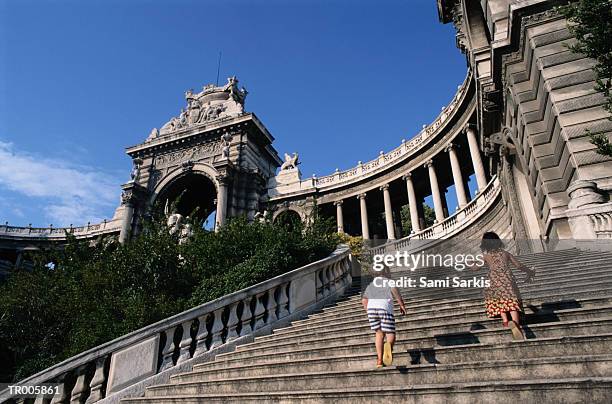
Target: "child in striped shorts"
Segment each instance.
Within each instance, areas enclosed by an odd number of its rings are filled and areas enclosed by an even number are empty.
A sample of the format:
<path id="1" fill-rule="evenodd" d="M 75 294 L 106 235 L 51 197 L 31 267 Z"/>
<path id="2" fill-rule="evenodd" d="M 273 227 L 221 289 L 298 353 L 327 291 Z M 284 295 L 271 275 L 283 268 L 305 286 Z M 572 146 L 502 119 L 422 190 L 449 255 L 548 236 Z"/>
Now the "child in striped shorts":
<path id="1" fill-rule="evenodd" d="M 377 355 L 377 362 L 376 367 L 390 366 L 393 360 L 392 355 L 393 347 L 395 340 L 395 320 L 393 312 L 393 299 L 397 300 L 402 315 L 406 314 L 404 302 L 397 288 L 389 286 L 388 282 L 390 278 L 389 268 L 385 268 L 368 286 L 363 294 L 362 303 L 367 312 L 370 327 L 375 333 L 375 343 Z M 386 344 L 384 342 L 386 336 Z"/>

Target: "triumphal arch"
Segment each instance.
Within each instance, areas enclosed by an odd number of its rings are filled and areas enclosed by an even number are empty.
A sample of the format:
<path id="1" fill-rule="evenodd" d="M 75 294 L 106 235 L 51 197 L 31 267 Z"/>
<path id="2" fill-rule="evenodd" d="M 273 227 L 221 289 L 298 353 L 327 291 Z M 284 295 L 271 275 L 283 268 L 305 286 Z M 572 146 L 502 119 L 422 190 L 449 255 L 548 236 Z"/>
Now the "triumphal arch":
<path id="1" fill-rule="evenodd" d="M 266 194 L 267 179 L 274 175 L 281 162 L 272 144 L 274 139 L 255 114 L 245 112 L 244 105 L 247 94 L 246 88 L 238 88 L 238 80 L 231 76 L 225 86 L 206 85 L 199 92 L 189 90 L 185 92 L 185 107 L 160 128 L 154 128 L 143 143 L 127 148 L 127 153 L 133 160 L 134 167 L 129 182 L 123 185 L 121 206 L 118 215 L 122 216 L 120 235 L 122 241 L 138 230 L 140 219 L 149 214 L 156 204 L 166 209 L 174 203 L 171 209 L 183 216 L 191 215 L 204 220 L 209 219 L 215 227 L 222 226 L 228 216 L 246 215 L 251 220 L 259 210 L 262 196 Z"/>

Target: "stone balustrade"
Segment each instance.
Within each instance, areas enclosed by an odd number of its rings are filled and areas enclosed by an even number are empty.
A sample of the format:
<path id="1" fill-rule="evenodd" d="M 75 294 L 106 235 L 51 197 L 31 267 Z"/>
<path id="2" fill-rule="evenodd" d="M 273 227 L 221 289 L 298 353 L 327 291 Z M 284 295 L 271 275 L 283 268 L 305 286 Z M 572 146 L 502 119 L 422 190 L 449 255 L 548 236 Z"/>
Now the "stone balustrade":
<path id="1" fill-rule="evenodd" d="M 59 384 L 61 391 L 52 398 L 51 403 L 92 403 L 100 401 L 115 402 L 129 394 L 138 394 L 143 391 L 147 379 L 157 377 L 167 377 L 171 374 L 189 369 L 194 360 L 228 350 L 239 342 L 247 342 L 256 336 L 270 333 L 273 328 L 286 325 L 291 321 L 320 308 L 325 304 L 341 295 L 352 282 L 349 249 L 342 245 L 328 257 L 240 291 L 225 296 L 146 327 L 78 355 L 23 380 L 19 384 L 37 385 L 49 383 Z M 7 389 L 0 393 L 0 403 L 10 398 Z M 42 403 L 42 395 L 35 402 Z"/>
<path id="2" fill-rule="evenodd" d="M 78 238 L 84 238 L 107 233 L 118 232 L 121 226 L 121 220 L 106 220 L 102 222 L 94 224 L 88 224 L 84 226 L 56 227 L 51 226 L 42 228 L 29 226 L 25 227 L 13 226 L 6 224 L 0 226 L 0 238 L 38 239 L 53 240 L 65 240 L 67 234 L 71 234 Z"/>
<path id="3" fill-rule="evenodd" d="M 439 222 L 427 228 L 400 239 L 391 241 L 373 249 L 373 254 L 381 254 L 390 251 L 405 250 L 409 248 L 411 240 L 436 240 L 447 239 L 455 235 L 472 224 L 488 210 L 501 192 L 501 184 L 498 177 L 494 176 L 480 193 L 464 207 L 458 210 L 452 215 Z M 419 242 L 419 246 L 424 245 Z"/>
<path id="4" fill-rule="evenodd" d="M 471 79 L 471 75 L 469 72 L 461 86 L 459 86 L 458 90 L 453 99 L 448 106 L 444 107 L 439 115 L 430 125 L 426 126 L 416 135 L 408 141 L 402 141 L 401 145 L 386 153 L 381 152 L 377 158 L 365 163 L 359 162 L 357 166 L 346 170 L 336 172 L 327 176 L 319 177 L 314 176 L 308 179 L 302 180 L 298 189 L 303 190 L 311 188 L 323 188 L 337 185 L 355 180 L 361 180 L 364 176 L 381 170 L 396 163 L 400 160 L 418 151 L 429 142 L 428 140 L 435 137 L 454 113 L 457 107 L 461 105 L 468 90 Z"/>

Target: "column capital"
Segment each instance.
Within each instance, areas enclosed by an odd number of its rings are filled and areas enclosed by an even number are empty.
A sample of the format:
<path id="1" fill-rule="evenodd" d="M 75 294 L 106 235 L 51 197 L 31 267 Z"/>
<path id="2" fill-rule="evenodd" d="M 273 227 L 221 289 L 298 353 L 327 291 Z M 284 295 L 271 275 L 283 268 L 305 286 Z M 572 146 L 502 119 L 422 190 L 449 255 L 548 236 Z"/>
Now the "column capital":
<path id="1" fill-rule="evenodd" d="M 472 123 L 467 123 L 463 129 L 463 132 L 467 133 L 469 131 L 475 132 L 476 130 L 476 125 Z"/>
<path id="2" fill-rule="evenodd" d="M 412 172 L 409 172 L 405 174 L 402 177 L 402 178 L 404 181 L 411 180 L 412 174 Z"/>
<path id="3" fill-rule="evenodd" d="M 125 206 L 127 205 L 132 206 L 135 201 L 134 195 L 131 189 L 129 190 L 122 190 L 121 195 L 121 205 Z"/>
<path id="4" fill-rule="evenodd" d="M 225 186 L 229 184 L 230 180 L 230 177 L 226 175 L 218 175 L 216 178 L 217 181 L 219 185 Z"/>
<path id="5" fill-rule="evenodd" d="M 362 199 L 366 199 L 366 193 L 360 193 L 362 194 L 358 194 L 356 197 L 361 200 Z"/>
<path id="6" fill-rule="evenodd" d="M 343 203 L 343 200 L 336 200 L 338 201 L 334 201 L 333 203 L 335 206 L 339 206 L 340 204 L 340 207 Z"/>
<path id="7" fill-rule="evenodd" d="M 379 187 L 379 189 L 385 191 L 389 189 L 389 184 L 387 184 L 389 183 L 385 184 Z"/>
<path id="8" fill-rule="evenodd" d="M 434 160 L 430 159 L 424 162 L 423 167 L 428 168 L 433 167 L 433 161 Z"/>
<path id="9" fill-rule="evenodd" d="M 451 142 L 452 143 L 448 143 L 444 148 L 444 151 L 448 153 L 449 152 L 457 149 L 457 145 L 456 144 Z"/>

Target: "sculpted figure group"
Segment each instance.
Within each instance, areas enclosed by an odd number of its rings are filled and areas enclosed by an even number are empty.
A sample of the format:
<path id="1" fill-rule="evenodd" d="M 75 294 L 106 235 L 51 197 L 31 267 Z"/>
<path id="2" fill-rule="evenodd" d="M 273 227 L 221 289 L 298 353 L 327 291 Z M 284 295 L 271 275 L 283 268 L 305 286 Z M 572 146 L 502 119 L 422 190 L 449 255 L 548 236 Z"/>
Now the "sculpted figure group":
<path id="1" fill-rule="evenodd" d="M 235 113 L 240 114 L 244 112 L 244 101 L 248 93 L 245 88 L 238 89 L 237 85 L 238 81 L 236 77 L 230 77 L 227 84 L 222 88 L 209 85 L 204 87 L 201 93 L 195 94 L 192 89 L 185 91 L 185 98 L 187 102 L 186 108 L 182 108 L 178 117 L 172 117 L 167 123 L 162 126 L 160 130 L 153 129 L 149 137 L 150 140 L 164 134 L 172 132 L 182 128 L 197 124 L 214 120 L 222 117 L 223 113 Z M 210 93 L 226 93 L 227 100 L 220 100 L 214 99 L 206 101 L 206 98 Z"/>

